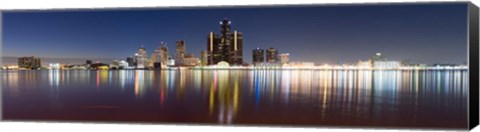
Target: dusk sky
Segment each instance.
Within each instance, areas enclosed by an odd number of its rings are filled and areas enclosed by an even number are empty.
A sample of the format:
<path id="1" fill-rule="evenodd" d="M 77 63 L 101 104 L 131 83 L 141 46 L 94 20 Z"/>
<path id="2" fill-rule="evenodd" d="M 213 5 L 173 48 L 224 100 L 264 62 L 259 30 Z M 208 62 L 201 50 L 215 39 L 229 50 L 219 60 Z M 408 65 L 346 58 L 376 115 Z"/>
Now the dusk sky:
<path id="1" fill-rule="evenodd" d="M 142 44 L 146 47 L 149 55 L 158 47 L 162 41 L 167 43 L 170 55 L 175 53 L 175 40 L 185 40 L 187 53 L 194 53 L 196 57 L 200 57 L 200 51 L 206 49 L 207 36 L 210 31 L 220 32 L 219 21 L 226 18 L 232 21 L 232 28 L 243 32 L 244 46 L 244 60 L 251 64 L 252 56 L 252 49 L 259 47 L 265 49 L 271 47 L 277 48 L 280 53 L 290 53 L 290 61 L 311 61 L 319 64 L 343 62 L 350 63 L 367 59 L 379 51 L 391 60 L 409 60 L 414 63 L 453 63 L 460 64 L 467 61 L 467 4 L 444 4 L 376 5 L 325 5 L 301 7 L 248 7 L 240 8 L 222 7 L 202 8 L 148 9 L 76 10 L 54 11 L 17 11 L 3 12 L 3 49 L 2 53 L 3 57 L 35 56 L 43 58 L 79 58 L 83 59 L 102 58 L 124 59 L 133 55 Z"/>

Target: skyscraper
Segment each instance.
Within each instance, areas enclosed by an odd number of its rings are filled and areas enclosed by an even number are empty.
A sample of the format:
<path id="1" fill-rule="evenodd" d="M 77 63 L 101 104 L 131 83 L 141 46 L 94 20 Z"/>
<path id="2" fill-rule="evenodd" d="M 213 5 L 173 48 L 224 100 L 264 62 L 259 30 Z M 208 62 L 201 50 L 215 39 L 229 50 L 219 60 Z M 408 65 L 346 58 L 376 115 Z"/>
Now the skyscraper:
<path id="1" fill-rule="evenodd" d="M 163 45 L 159 45 L 161 46 L 159 47 L 153 52 L 155 53 L 152 53 L 150 61 L 150 67 L 153 67 L 155 69 L 159 69 L 161 68 L 162 58 L 162 47 L 160 47 Z"/>
<path id="2" fill-rule="evenodd" d="M 277 63 L 278 61 L 278 50 L 272 47 L 268 49 L 267 48 L 266 58 L 266 62 L 269 63 Z"/>
<path id="3" fill-rule="evenodd" d="M 168 49 L 166 45 L 166 43 L 162 42 L 161 43 L 161 48 L 160 46 L 161 50 L 160 52 L 161 56 L 161 60 L 164 65 L 167 65 L 168 61 Z"/>
<path id="4" fill-rule="evenodd" d="M 131 67 L 135 66 L 135 62 L 133 57 L 128 57 L 126 58 L 126 62 L 127 62 L 129 67 Z"/>
<path id="5" fill-rule="evenodd" d="M 205 50 L 203 50 L 202 49 L 200 58 L 201 62 L 201 66 L 209 65 L 208 64 L 208 52 Z"/>
<path id="6" fill-rule="evenodd" d="M 218 48 L 220 47 L 218 41 L 218 37 L 214 32 L 210 32 L 207 39 L 207 59 L 208 57 L 207 65 L 214 65 L 221 61 L 220 55 L 219 52 L 220 49 Z"/>
<path id="7" fill-rule="evenodd" d="M 146 68 L 147 65 L 148 67 L 149 62 L 148 64 L 147 53 L 146 48 L 143 47 L 143 44 L 138 50 L 136 54 L 135 53 L 135 58 L 137 63 L 136 67 L 142 69 L 142 68 Z"/>
<path id="8" fill-rule="evenodd" d="M 264 58 L 265 54 L 264 52 L 265 50 L 258 48 L 254 49 L 253 48 L 252 55 L 252 61 L 254 65 L 258 65 L 264 63 Z"/>
<path id="9" fill-rule="evenodd" d="M 178 66 L 182 65 L 182 62 L 185 55 L 186 48 L 185 41 L 183 40 L 180 40 L 176 41 L 176 51 L 175 60 L 175 64 Z"/>
<path id="10" fill-rule="evenodd" d="M 158 63 L 162 62 L 162 50 L 161 48 L 163 47 L 157 47 L 159 48 L 155 49 L 154 53 L 152 53 L 151 58 L 153 58 L 153 63 Z"/>
<path id="11" fill-rule="evenodd" d="M 207 47 L 208 65 L 214 65 L 222 61 L 224 61 L 230 64 L 231 65 L 242 65 L 243 63 L 243 35 L 242 33 L 235 30 L 231 32 L 231 21 L 224 19 L 224 20 L 220 22 L 221 31 L 220 34 L 215 34 L 214 32 L 210 32 L 207 39 Z"/>

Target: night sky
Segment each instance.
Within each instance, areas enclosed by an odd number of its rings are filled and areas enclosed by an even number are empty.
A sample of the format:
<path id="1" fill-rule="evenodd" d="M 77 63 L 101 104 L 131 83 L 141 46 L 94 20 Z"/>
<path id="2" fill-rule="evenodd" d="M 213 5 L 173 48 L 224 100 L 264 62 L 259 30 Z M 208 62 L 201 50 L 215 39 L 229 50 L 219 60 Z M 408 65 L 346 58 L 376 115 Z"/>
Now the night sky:
<path id="1" fill-rule="evenodd" d="M 311 61 L 319 64 L 343 62 L 351 63 L 361 59 L 367 59 L 379 51 L 389 59 L 400 60 L 409 60 L 414 63 L 453 63 L 458 64 L 465 63 L 467 59 L 467 4 L 450 4 L 381 5 L 328 5 L 297 7 L 245 7 L 241 8 L 223 7 L 207 8 L 143 9 L 81 10 L 49 11 L 17 11 L 3 12 L 3 50 L 1 54 L 5 57 L 32 56 L 47 58 L 79 58 L 83 59 L 102 58 L 123 59 L 134 54 L 142 44 L 147 48 L 149 56 L 159 46 L 161 41 L 166 42 L 169 49 L 169 55 L 174 53 L 176 40 L 186 40 L 187 53 L 194 53 L 196 57 L 200 57 L 200 51 L 206 49 L 207 36 L 210 31 L 221 32 L 219 23 L 224 17 L 232 20 L 232 28 L 244 33 L 244 60 L 251 64 L 252 56 L 252 49 L 259 47 L 265 49 L 271 47 L 277 48 L 280 53 L 290 53 L 290 61 Z"/>

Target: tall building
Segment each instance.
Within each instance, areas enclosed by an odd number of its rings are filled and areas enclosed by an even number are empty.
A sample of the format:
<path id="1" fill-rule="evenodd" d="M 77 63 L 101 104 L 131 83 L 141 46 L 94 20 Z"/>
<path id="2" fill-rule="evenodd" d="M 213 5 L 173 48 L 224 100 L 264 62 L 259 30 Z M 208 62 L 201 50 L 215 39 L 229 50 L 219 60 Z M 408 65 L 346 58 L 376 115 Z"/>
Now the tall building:
<path id="1" fill-rule="evenodd" d="M 137 63 L 136 66 L 136 68 L 147 68 L 147 67 L 149 63 L 148 64 L 147 53 L 146 48 L 143 47 L 143 44 L 138 50 L 136 54 L 135 55 L 135 59 Z"/>
<path id="2" fill-rule="evenodd" d="M 259 48 L 255 48 L 257 49 L 253 49 L 252 54 L 252 61 L 254 65 L 258 65 L 264 63 L 264 59 L 265 53 L 264 55 L 264 50 Z"/>
<path id="3" fill-rule="evenodd" d="M 184 58 L 186 49 L 185 41 L 183 40 L 180 40 L 176 41 L 176 48 L 175 63 L 178 67 L 179 66 L 183 64 L 182 62 Z"/>
<path id="4" fill-rule="evenodd" d="M 278 61 L 278 50 L 272 47 L 266 50 L 266 62 L 269 63 L 277 63 Z"/>
<path id="5" fill-rule="evenodd" d="M 160 51 L 161 57 L 161 62 L 165 65 L 167 65 L 168 61 L 168 49 L 166 45 L 166 43 L 162 42 L 161 43 Z"/>
<path id="6" fill-rule="evenodd" d="M 152 53 L 150 60 L 150 67 L 153 67 L 155 69 L 159 69 L 161 68 L 162 60 L 162 56 L 163 52 L 162 49 L 162 45 L 159 45 L 161 46 L 157 48 L 154 52 L 155 53 Z M 165 62 L 164 64 L 166 64 Z"/>
<path id="7" fill-rule="evenodd" d="M 162 61 L 162 47 L 157 47 L 159 48 L 155 49 L 154 53 L 152 53 L 151 58 L 153 58 L 152 62 L 153 60 L 154 64 L 155 62 L 157 63 L 161 63 Z"/>
<path id="8" fill-rule="evenodd" d="M 126 62 L 127 62 L 129 67 L 134 67 L 135 66 L 135 62 L 133 57 L 128 57 L 126 58 Z"/>
<path id="9" fill-rule="evenodd" d="M 202 50 L 201 53 L 201 57 L 200 55 L 201 64 L 200 62 L 201 66 L 209 65 L 208 64 L 208 52 L 206 50 Z"/>
<path id="10" fill-rule="evenodd" d="M 40 58 L 36 58 L 32 56 L 30 57 L 22 57 L 18 58 L 18 67 L 21 68 L 32 69 L 36 69 L 41 68 L 41 62 Z"/>
<path id="11" fill-rule="evenodd" d="M 215 34 L 214 32 L 210 32 L 207 38 L 207 51 L 208 65 L 215 65 L 222 61 L 229 63 L 231 65 L 243 65 L 243 36 L 242 32 L 238 32 L 237 30 L 231 31 L 231 21 L 225 19 L 219 23 L 221 28 L 220 34 Z"/>
<path id="12" fill-rule="evenodd" d="M 289 62 L 289 53 L 283 53 L 281 54 L 280 54 L 278 58 L 280 59 L 280 62 L 282 65 L 290 63 Z"/>

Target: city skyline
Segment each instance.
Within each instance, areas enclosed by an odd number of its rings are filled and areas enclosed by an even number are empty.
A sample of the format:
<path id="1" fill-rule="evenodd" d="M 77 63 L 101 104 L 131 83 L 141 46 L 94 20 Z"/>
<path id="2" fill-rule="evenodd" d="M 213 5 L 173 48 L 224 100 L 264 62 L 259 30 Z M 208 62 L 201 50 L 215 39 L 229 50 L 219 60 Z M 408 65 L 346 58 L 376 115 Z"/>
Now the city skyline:
<path id="1" fill-rule="evenodd" d="M 189 9 L 171 9 L 92 11 L 9 12 L 4 14 L 4 27 L 3 57 L 36 56 L 42 58 L 61 56 L 67 58 L 101 58 L 124 59 L 132 56 L 141 45 L 146 46 L 148 57 L 162 42 L 166 42 L 168 49 L 175 49 L 175 41 L 180 40 L 185 40 L 186 52 L 199 57 L 202 50 L 206 50 L 206 36 L 211 32 L 217 32 L 221 28 L 219 22 L 224 18 L 232 20 L 233 30 L 243 31 L 244 36 L 243 59 L 248 63 L 252 63 L 252 50 L 258 47 L 265 49 L 272 47 L 276 48 L 279 53 L 290 53 L 290 61 L 310 61 L 318 64 L 344 62 L 353 62 L 367 59 L 375 53 L 380 52 L 394 60 L 408 60 L 414 63 L 449 63 L 462 64 L 466 62 L 467 55 L 466 24 L 466 4 L 438 4 L 430 5 L 413 4 L 409 5 L 398 5 L 378 6 L 374 5 L 350 6 L 289 7 L 256 8 L 252 7 L 239 9 L 235 8 Z M 175 54 L 174 50 L 169 50 L 169 54 Z M 284 19 L 292 17 L 296 19 Z M 164 20 L 160 18 L 169 18 Z"/>

